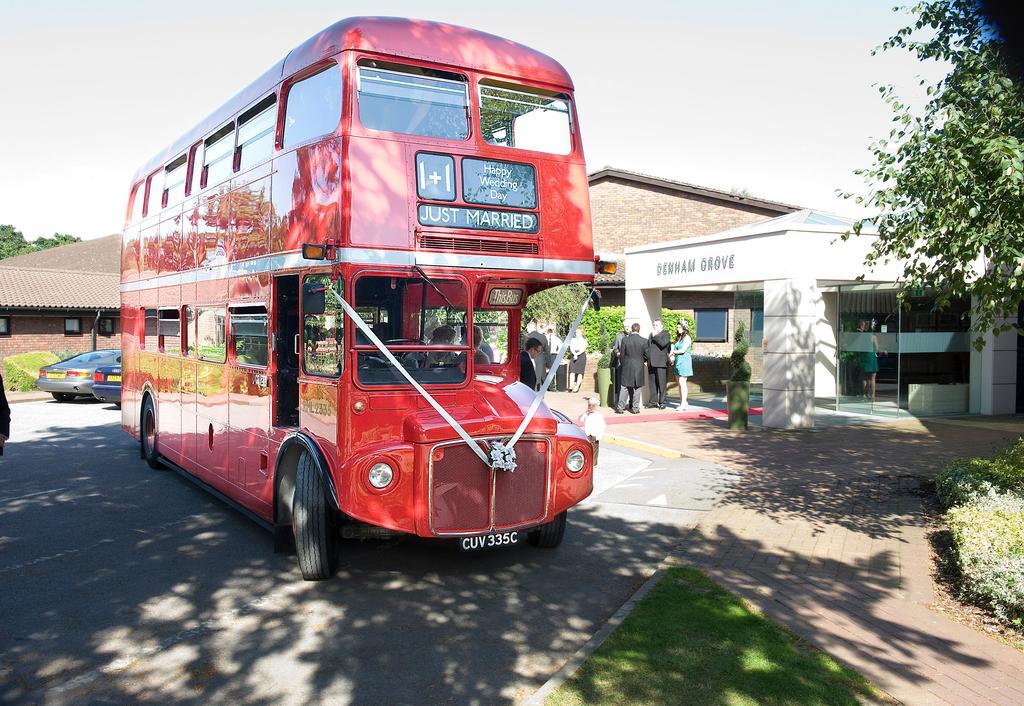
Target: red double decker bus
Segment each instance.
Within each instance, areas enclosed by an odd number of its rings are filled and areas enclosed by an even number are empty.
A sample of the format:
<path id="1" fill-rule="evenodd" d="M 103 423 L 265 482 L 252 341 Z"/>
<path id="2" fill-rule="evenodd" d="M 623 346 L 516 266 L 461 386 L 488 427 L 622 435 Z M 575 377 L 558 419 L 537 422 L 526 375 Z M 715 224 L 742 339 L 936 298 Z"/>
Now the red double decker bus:
<path id="1" fill-rule="evenodd" d="M 277 547 L 293 540 L 304 578 L 325 578 L 334 570 L 341 537 L 406 533 L 430 538 L 459 537 L 467 548 L 516 542 L 521 535 L 537 546 L 558 546 L 566 527 L 566 510 L 592 492 L 592 448 L 577 426 L 542 404 L 517 437 L 535 399 L 535 391 L 518 382 L 520 313 L 528 294 L 566 282 L 593 283 L 595 270 L 586 173 L 570 78 L 557 61 L 521 45 L 484 33 L 440 23 L 390 18 L 355 18 L 339 22 L 313 36 L 142 167 L 132 182 L 122 248 L 123 427 L 138 440 L 150 466 L 172 464 L 274 528 Z M 488 444 L 514 441 L 514 464 L 489 464 Z"/>

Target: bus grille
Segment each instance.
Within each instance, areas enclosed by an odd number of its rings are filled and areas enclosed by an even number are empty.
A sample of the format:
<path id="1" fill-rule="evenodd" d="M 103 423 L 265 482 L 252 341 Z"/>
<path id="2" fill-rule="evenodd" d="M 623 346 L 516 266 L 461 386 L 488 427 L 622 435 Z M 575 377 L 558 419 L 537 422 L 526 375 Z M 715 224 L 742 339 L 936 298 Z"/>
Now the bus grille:
<path id="1" fill-rule="evenodd" d="M 502 240 L 486 238 L 455 237 L 431 235 L 422 235 L 418 243 L 422 249 L 436 250 L 450 252 L 465 252 L 494 254 L 537 255 L 540 249 L 537 242 L 514 240 Z"/>
<path id="2" fill-rule="evenodd" d="M 516 444 L 517 467 L 514 472 L 492 471 L 464 443 L 435 447 L 431 471 L 431 529 L 436 534 L 466 534 L 511 528 L 541 521 L 545 515 L 547 491 L 547 443 L 539 440 L 524 439 Z"/>

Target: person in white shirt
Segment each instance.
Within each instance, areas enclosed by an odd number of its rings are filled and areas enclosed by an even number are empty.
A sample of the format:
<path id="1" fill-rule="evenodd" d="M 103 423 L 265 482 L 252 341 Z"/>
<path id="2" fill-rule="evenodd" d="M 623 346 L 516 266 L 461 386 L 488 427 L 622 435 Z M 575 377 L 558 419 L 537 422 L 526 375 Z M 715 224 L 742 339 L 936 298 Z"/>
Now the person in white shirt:
<path id="1" fill-rule="evenodd" d="M 557 328 L 555 322 L 550 322 L 547 326 L 545 334 L 548 345 L 546 368 L 546 372 L 550 370 L 553 366 L 558 353 L 562 346 L 563 342 L 556 332 Z"/>
<path id="2" fill-rule="evenodd" d="M 586 357 L 588 342 L 584 336 L 581 328 L 577 328 L 574 336 L 570 342 L 570 346 L 571 362 L 569 368 L 569 390 L 574 393 L 578 393 L 582 385 L 587 361 L 587 355 Z"/>
<path id="3" fill-rule="evenodd" d="M 579 418 L 579 423 L 582 425 L 584 432 L 593 445 L 593 464 L 595 468 L 598 464 L 599 444 L 606 428 L 606 422 L 602 414 L 598 411 L 599 401 L 596 397 L 589 397 L 587 409 Z"/>

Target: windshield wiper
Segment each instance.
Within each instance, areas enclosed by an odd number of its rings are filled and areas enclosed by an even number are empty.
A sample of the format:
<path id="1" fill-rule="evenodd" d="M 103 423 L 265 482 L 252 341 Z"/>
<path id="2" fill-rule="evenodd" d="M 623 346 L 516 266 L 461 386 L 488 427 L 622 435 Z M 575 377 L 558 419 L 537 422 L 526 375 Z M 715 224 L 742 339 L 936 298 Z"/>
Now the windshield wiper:
<path id="1" fill-rule="evenodd" d="M 455 306 L 444 293 L 441 289 L 438 288 L 435 284 L 418 265 L 413 265 L 414 268 L 424 282 L 426 282 L 444 301 L 451 309 L 459 310 L 457 309 L 460 308 Z M 462 314 L 462 324 L 466 326 L 466 311 L 463 307 Z"/>

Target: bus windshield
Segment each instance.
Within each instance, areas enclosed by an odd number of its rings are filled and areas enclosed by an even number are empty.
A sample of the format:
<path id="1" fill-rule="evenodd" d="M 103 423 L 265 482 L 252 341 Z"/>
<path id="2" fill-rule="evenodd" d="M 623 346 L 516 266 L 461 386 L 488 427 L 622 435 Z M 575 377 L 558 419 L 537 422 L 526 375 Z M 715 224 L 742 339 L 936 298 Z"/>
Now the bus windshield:
<path id="1" fill-rule="evenodd" d="M 466 379 L 470 336 L 467 330 L 468 291 L 464 281 L 451 279 L 426 280 L 421 277 L 363 275 L 355 283 L 354 309 L 419 384 L 460 384 Z M 407 384 L 405 379 L 385 358 L 364 333 L 356 330 L 355 345 L 357 352 L 357 379 L 363 385 L 396 385 Z"/>
<path id="2" fill-rule="evenodd" d="M 480 89 L 480 122 L 482 135 L 487 143 L 511 148 L 532 150 L 561 155 L 570 154 L 572 146 L 569 98 L 561 94 L 547 94 L 531 88 L 481 84 Z"/>

